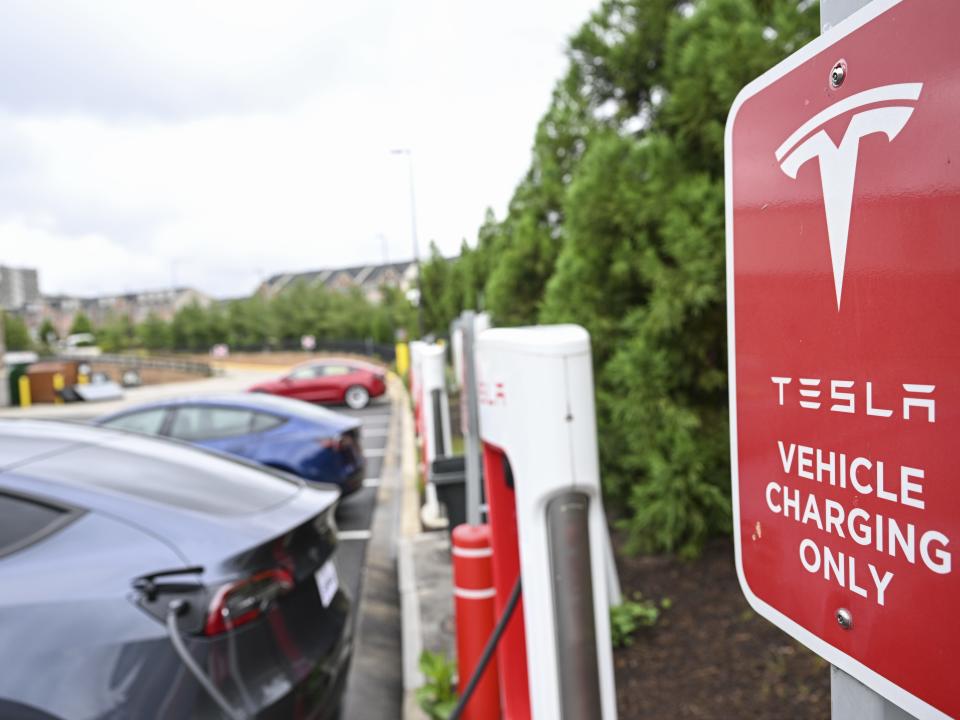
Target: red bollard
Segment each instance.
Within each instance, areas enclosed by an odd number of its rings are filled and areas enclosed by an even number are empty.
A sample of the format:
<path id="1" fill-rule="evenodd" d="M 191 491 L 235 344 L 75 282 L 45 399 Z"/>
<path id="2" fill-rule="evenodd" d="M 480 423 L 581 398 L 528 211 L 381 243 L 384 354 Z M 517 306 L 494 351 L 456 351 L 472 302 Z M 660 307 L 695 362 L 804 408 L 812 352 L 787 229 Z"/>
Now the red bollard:
<path id="1" fill-rule="evenodd" d="M 456 527 L 452 533 L 453 570 L 459 683 L 458 690 L 462 694 L 477 666 L 486 644 L 493 632 L 496 623 L 495 608 L 495 590 L 493 586 L 491 530 L 489 525 L 472 526 L 464 524 Z M 485 670 L 461 717 L 465 720 L 495 720 L 501 717 L 496 658 L 495 654 Z"/>

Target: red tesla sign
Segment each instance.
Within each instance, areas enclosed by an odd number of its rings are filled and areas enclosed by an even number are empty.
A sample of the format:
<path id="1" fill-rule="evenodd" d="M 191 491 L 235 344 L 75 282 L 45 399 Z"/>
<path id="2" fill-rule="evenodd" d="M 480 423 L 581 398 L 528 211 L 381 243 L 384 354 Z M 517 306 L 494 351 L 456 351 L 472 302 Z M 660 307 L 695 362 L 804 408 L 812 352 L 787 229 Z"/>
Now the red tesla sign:
<path id="1" fill-rule="evenodd" d="M 956 651 L 960 644 L 960 582 L 953 557 L 960 543 L 960 55 L 955 34 L 960 24 L 960 3 L 950 0 L 877 0 L 746 87 L 734 104 L 727 125 L 727 244 L 733 486 L 737 564 L 742 588 L 756 610 L 830 661 L 919 718 L 960 717 Z"/>

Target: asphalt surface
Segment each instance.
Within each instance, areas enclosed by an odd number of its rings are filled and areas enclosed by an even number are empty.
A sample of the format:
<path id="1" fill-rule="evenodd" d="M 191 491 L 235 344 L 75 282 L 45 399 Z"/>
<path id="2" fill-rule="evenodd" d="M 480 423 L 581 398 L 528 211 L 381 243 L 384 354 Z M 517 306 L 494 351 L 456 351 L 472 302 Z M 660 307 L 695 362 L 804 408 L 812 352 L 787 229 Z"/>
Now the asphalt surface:
<path id="1" fill-rule="evenodd" d="M 402 498 L 400 442 L 396 441 L 387 448 L 387 435 L 399 439 L 401 412 L 391 417 L 391 402 L 385 400 L 363 413 L 365 448 L 370 470 L 380 468 L 378 488 L 367 488 L 369 495 L 349 498 L 343 511 L 340 549 L 341 563 L 350 571 L 360 570 L 359 593 L 355 598 L 355 626 L 353 659 L 344 700 L 343 720 L 362 720 L 397 719 L 402 716 L 403 690 L 403 674 L 400 603 L 397 572 L 397 544 Z M 358 523 L 358 529 L 351 531 L 346 524 L 347 520 Z M 345 575 L 345 585 L 356 581 Z"/>
<path id="2" fill-rule="evenodd" d="M 359 602 L 367 547 L 370 539 L 371 527 L 379 485 L 391 414 L 391 406 L 388 399 L 384 398 L 372 402 L 366 409 L 355 411 L 340 407 L 331 408 L 362 420 L 361 443 L 367 460 L 366 477 L 363 488 L 342 500 L 336 516 L 339 530 L 338 567 L 342 587 L 346 589 L 355 603 Z"/>

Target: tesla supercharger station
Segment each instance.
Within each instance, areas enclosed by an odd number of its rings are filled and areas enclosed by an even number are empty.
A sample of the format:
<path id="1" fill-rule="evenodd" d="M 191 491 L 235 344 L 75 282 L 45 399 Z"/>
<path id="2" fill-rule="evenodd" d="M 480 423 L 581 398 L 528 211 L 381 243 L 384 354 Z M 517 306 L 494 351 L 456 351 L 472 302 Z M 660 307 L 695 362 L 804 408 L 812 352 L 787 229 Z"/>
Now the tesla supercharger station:
<path id="1" fill-rule="evenodd" d="M 432 343 L 419 348 L 418 353 L 420 364 L 419 378 L 421 403 L 421 443 L 424 474 L 427 480 L 424 505 L 420 516 L 426 527 L 443 527 L 444 521 L 440 516 L 439 504 L 435 487 L 431 481 L 430 473 L 433 460 L 450 455 L 452 446 L 449 407 L 445 381 L 444 347 Z"/>
<path id="2" fill-rule="evenodd" d="M 421 366 L 421 393 L 423 409 L 424 458 L 428 467 L 435 458 L 449 456 L 451 449 L 451 434 L 448 396 L 446 391 L 445 376 L 444 349 L 441 345 L 427 345 L 420 350 Z"/>
<path id="3" fill-rule="evenodd" d="M 494 568 L 498 616 L 502 612 L 519 573 L 522 577 L 522 619 L 513 617 L 500 643 L 498 661 L 505 716 L 509 720 L 609 720 L 617 718 L 605 574 L 605 522 L 600 488 L 589 333 L 577 325 L 488 329 L 479 335 L 477 351 L 481 438 L 490 521 L 493 528 Z"/>
<path id="4" fill-rule="evenodd" d="M 422 431 L 422 390 L 421 352 L 428 344 L 421 341 L 412 341 L 409 343 L 410 359 L 409 377 L 410 391 L 414 409 L 415 427 L 415 431 L 418 436 Z"/>
<path id="5" fill-rule="evenodd" d="M 458 389 L 462 389 L 464 384 L 464 377 L 463 368 L 464 362 L 463 347 L 464 339 L 463 318 L 462 316 L 451 324 L 451 338 L 450 347 L 454 384 Z"/>

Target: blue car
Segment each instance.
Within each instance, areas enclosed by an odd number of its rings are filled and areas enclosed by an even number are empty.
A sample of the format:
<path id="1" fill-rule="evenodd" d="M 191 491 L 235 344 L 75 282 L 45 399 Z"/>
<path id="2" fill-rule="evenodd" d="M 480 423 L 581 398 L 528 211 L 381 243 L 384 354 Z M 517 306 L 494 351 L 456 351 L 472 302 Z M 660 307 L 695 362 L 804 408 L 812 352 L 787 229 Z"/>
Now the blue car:
<path id="1" fill-rule="evenodd" d="M 335 484 L 345 496 L 362 487 L 365 465 L 360 439 L 360 420 L 302 401 L 256 393 L 237 393 L 171 400 L 140 405 L 93 420 L 96 425 L 176 439 L 206 448 L 241 457 L 269 467 L 294 474 L 308 481 Z"/>
<path id="2" fill-rule="evenodd" d="M 331 486 L 316 486 L 255 464 L 184 445 L 96 427 L 40 421 L 0 420 L 0 685 L 0 717 L 4 720 L 155 720 L 290 719 L 332 720 L 338 716 L 352 651 L 352 602 L 338 585 L 335 514 L 339 493 Z"/>

